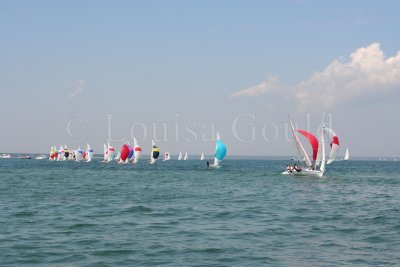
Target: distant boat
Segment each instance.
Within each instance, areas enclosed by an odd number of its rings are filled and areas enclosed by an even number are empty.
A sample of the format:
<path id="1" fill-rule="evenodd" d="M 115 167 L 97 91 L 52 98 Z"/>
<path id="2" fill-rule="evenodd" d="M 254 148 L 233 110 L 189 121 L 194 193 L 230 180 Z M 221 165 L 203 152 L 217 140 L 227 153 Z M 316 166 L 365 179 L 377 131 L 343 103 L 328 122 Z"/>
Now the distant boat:
<path id="1" fill-rule="evenodd" d="M 103 144 L 103 162 L 108 162 L 108 148 L 106 144 Z"/>
<path id="2" fill-rule="evenodd" d="M 67 149 L 67 145 L 65 145 L 64 148 L 64 155 L 63 160 L 68 160 L 69 158 L 70 152 L 68 148 Z"/>
<path id="3" fill-rule="evenodd" d="M 107 161 L 110 162 L 115 158 L 115 151 L 114 146 L 113 148 L 110 144 L 110 142 L 108 142 L 108 148 Z"/>
<path id="4" fill-rule="evenodd" d="M 165 152 L 164 154 L 164 158 L 163 161 L 167 161 L 170 160 L 170 153 L 169 152 Z"/>
<path id="5" fill-rule="evenodd" d="M 137 163 L 141 156 L 142 152 L 142 150 L 140 146 L 139 145 L 138 141 L 134 138 L 134 156 L 133 163 Z"/>
<path id="6" fill-rule="evenodd" d="M 92 159 L 94 155 L 94 150 L 89 146 L 91 145 L 87 144 L 86 157 L 87 162 L 91 162 Z"/>
<path id="7" fill-rule="evenodd" d="M 23 155 L 18 157 L 20 159 L 31 159 L 31 156 L 27 155 Z"/>
<path id="8" fill-rule="evenodd" d="M 200 160 L 204 160 L 205 156 L 204 158 L 204 153 L 202 151 L 201 155 Z"/>
<path id="9" fill-rule="evenodd" d="M 47 158 L 47 156 L 45 155 L 39 155 L 34 158 L 37 160 L 42 160 Z"/>
<path id="10" fill-rule="evenodd" d="M 182 160 L 182 152 L 179 152 L 178 160 Z"/>
<path id="11" fill-rule="evenodd" d="M 9 154 L 2 154 L 1 156 L 0 154 L 0 158 L 7 159 L 11 158 L 11 155 Z"/>
<path id="12" fill-rule="evenodd" d="M 159 149 L 155 144 L 154 140 L 152 140 L 152 148 L 149 161 L 150 164 L 155 164 L 157 161 L 159 157 L 160 151 Z"/>
<path id="13" fill-rule="evenodd" d="M 347 147 L 346 150 L 345 155 L 343 160 L 347 161 L 348 159 L 349 161 L 349 150 Z"/>
<path id="14" fill-rule="evenodd" d="M 187 160 L 188 158 L 188 153 L 186 152 L 184 156 L 183 160 Z"/>
<path id="15" fill-rule="evenodd" d="M 215 163 L 211 164 L 207 161 L 207 164 L 209 167 L 218 168 L 220 167 L 220 164 L 225 157 L 227 151 L 226 146 L 221 140 L 220 135 L 221 134 L 217 133 L 216 147 L 215 154 L 214 162 Z"/>
<path id="16" fill-rule="evenodd" d="M 79 161 L 83 160 L 83 151 L 79 145 L 78 150 L 75 151 L 75 161 Z"/>

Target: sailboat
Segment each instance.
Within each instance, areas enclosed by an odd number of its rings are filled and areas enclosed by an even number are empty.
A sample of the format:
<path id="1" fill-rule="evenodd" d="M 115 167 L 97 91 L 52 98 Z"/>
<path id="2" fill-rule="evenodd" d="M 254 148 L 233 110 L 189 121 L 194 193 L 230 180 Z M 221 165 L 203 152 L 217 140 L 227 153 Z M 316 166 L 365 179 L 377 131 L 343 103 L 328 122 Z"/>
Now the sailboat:
<path id="1" fill-rule="evenodd" d="M 108 148 L 106 144 L 103 144 L 103 162 L 108 162 Z"/>
<path id="2" fill-rule="evenodd" d="M 289 117 L 289 120 L 292 134 L 294 138 L 294 142 L 296 146 L 298 154 L 298 158 L 300 162 L 304 162 L 307 167 L 300 168 L 296 163 L 293 167 L 289 167 L 281 174 L 288 175 L 304 175 L 311 176 L 322 177 L 325 171 L 325 166 L 326 162 L 325 153 L 324 127 L 323 123 L 319 128 L 318 132 L 319 136 L 319 141 L 315 136 L 308 132 L 303 130 L 296 131 L 305 136 L 310 143 L 312 147 L 312 158 L 316 163 L 313 165 L 300 140 L 295 130 L 292 122 Z M 317 169 L 318 165 L 320 165 L 318 171 Z"/>
<path id="3" fill-rule="evenodd" d="M 170 153 L 169 152 L 165 152 L 164 154 L 164 158 L 163 161 L 167 161 L 170 160 Z"/>
<path id="4" fill-rule="evenodd" d="M 347 147 L 346 150 L 345 155 L 343 160 L 347 161 L 348 159 L 349 161 L 349 150 Z"/>
<path id="5" fill-rule="evenodd" d="M 83 151 L 80 146 L 79 146 L 75 153 L 75 161 L 81 161 L 83 158 Z"/>
<path id="6" fill-rule="evenodd" d="M 205 156 L 204 158 L 204 153 L 202 151 L 201 155 L 200 160 L 204 160 Z"/>
<path id="7" fill-rule="evenodd" d="M 182 152 L 179 152 L 178 160 L 182 160 Z"/>
<path id="8" fill-rule="evenodd" d="M 140 146 L 139 145 L 138 141 L 134 138 L 134 150 L 133 163 L 137 163 L 139 159 L 141 156 L 142 150 Z"/>
<path id="9" fill-rule="evenodd" d="M 110 142 L 108 142 L 108 150 L 107 161 L 109 162 L 113 160 L 115 156 L 115 151 L 114 146 L 113 148 L 110 144 Z"/>
<path id="10" fill-rule="evenodd" d="M 160 152 L 159 148 L 156 146 L 154 140 L 152 140 L 152 148 L 150 156 L 149 163 L 152 164 L 156 163 L 159 156 Z"/>
<path id="11" fill-rule="evenodd" d="M 64 156 L 63 160 L 68 160 L 69 158 L 70 152 L 67 147 L 67 145 L 65 145 L 64 148 Z"/>
<path id="12" fill-rule="evenodd" d="M 212 164 L 210 164 L 207 160 L 207 166 L 215 168 L 219 168 L 221 167 L 220 164 L 225 157 L 227 152 L 226 145 L 221 141 L 220 134 L 217 132 L 216 148 L 215 153 L 214 163 Z"/>
<path id="13" fill-rule="evenodd" d="M 64 149 L 62 145 L 61 145 L 59 149 L 57 155 L 58 153 L 57 160 L 58 161 L 59 161 L 63 160 L 64 156 Z"/>
<path id="14" fill-rule="evenodd" d="M 86 158 L 87 162 L 91 162 L 92 159 L 94 155 L 94 150 L 89 146 L 91 145 L 87 144 L 86 154 Z"/>
<path id="15" fill-rule="evenodd" d="M 188 158 L 188 153 L 186 152 L 184 156 L 183 160 L 187 160 Z"/>

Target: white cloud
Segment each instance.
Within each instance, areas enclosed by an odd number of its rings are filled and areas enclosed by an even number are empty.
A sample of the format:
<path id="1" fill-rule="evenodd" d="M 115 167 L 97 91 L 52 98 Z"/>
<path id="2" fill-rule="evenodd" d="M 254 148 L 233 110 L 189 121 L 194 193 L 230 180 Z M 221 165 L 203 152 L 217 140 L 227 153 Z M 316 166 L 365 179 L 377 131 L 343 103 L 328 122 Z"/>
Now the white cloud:
<path id="1" fill-rule="evenodd" d="M 72 98 L 76 96 L 81 93 L 84 89 L 85 81 L 84 79 L 79 79 L 74 82 L 74 86 L 72 87 L 70 91 L 71 91 L 69 95 L 71 99 Z"/>
<path id="2" fill-rule="evenodd" d="M 393 89 L 400 86 L 400 50 L 395 57 L 386 58 L 378 43 L 374 43 L 366 47 L 358 49 L 350 55 L 350 62 L 344 64 L 338 60 L 334 61 L 321 71 L 315 72 L 310 78 L 292 86 L 284 86 L 279 84 L 279 78 L 275 76 L 264 81 L 256 86 L 241 90 L 232 94 L 232 97 L 254 96 L 272 92 L 276 92 L 286 98 L 294 98 L 297 108 L 301 110 L 310 109 L 324 109 L 333 107 L 336 104 L 358 98 L 364 96 L 378 93 Z"/>
<path id="3" fill-rule="evenodd" d="M 279 87 L 279 77 L 275 75 L 276 76 L 267 76 L 265 80 L 259 84 L 255 86 L 247 88 L 232 94 L 231 97 L 248 96 L 254 96 L 277 90 Z"/>

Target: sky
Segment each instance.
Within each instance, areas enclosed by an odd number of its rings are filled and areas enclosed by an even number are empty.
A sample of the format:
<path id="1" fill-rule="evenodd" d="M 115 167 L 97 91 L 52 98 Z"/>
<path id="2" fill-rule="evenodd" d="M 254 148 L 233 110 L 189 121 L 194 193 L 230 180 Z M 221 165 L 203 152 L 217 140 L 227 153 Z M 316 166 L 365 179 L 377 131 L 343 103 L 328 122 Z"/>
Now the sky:
<path id="1" fill-rule="evenodd" d="M 322 1 L 304 0 L 282 1 L 235 0 L 207 1 L 122 1 L 10 1 L 2 0 L 0 6 L 0 152 L 33 153 L 44 153 L 49 151 L 51 145 L 67 144 L 71 149 L 90 143 L 97 153 L 102 153 L 103 143 L 109 140 L 117 148 L 137 137 L 145 152 L 154 138 L 161 150 L 176 154 L 180 152 L 213 154 L 215 134 L 219 132 L 228 149 L 228 155 L 291 155 L 295 153 L 288 127 L 288 113 L 296 126 L 315 133 L 325 112 L 325 119 L 339 137 L 342 156 L 347 146 L 351 155 L 364 157 L 400 155 L 400 127 L 398 122 L 400 91 L 400 37 L 398 28 L 400 3 L 396 1 Z M 307 141 L 303 139 L 306 147 L 310 151 Z"/>

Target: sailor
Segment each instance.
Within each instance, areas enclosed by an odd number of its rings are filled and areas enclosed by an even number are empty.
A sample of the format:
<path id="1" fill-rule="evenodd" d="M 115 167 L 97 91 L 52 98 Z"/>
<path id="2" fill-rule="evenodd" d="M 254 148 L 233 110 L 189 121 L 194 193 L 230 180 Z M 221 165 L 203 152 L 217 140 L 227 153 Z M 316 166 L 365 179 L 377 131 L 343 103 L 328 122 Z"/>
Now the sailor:
<path id="1" fill-rule="evenodd" d="M 208 160 L 206 163 L 209 168 L 209 166 L 210 164 Z"/>

